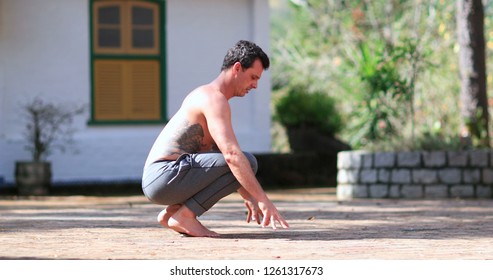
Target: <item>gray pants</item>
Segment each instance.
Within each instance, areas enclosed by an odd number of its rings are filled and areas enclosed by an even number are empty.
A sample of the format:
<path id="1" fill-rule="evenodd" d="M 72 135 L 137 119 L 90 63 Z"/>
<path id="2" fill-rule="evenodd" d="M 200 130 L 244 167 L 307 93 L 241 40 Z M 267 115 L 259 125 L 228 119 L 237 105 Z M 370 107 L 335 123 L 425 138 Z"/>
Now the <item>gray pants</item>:
<path id="1" fill-rule="evenodd" d="M 241 186 L 230 170 L 222 154 L 218 152 L 211 153 L 183 154 L 175 161 L 158 161 L 145 168 L 142 182 L 142 186 L 144 194 L 152 203 L 163 205 L 184 204 L 198 216 L 200 216 L 214 205 L 222 198 L 236 191 Z M 256 159 L 252 154 L 244 153 L 251 165 L 253 171 L 256 173 L 258 168 Z"/>

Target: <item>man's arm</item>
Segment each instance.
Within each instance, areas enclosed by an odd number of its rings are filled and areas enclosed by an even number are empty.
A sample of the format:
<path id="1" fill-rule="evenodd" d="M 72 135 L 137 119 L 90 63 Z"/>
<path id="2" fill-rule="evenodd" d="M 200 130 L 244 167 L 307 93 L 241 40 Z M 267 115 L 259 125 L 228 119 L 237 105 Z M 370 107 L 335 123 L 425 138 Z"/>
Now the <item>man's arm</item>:
<path id="1" fill-rule="evenodd" d="M 280 214 L 277 209 L 267 196 L 256 178 L 248 160 L 241 149 L 239 145 L 233 130 L 231 120 L 231 110 L 227 99 L 221 94 L 209 94 L 208 102 L 204 108 L 204 112 L 210 133 L 217 146 L 223 155 L 233 174 L 241 185 L 257 202 L 263 217 L 262 226 L 267 226 L 270 224 L 275 230 L 276 226 L 276 221 L 280 223 L 283 228 L 289 228 L 288 224 Z"/>

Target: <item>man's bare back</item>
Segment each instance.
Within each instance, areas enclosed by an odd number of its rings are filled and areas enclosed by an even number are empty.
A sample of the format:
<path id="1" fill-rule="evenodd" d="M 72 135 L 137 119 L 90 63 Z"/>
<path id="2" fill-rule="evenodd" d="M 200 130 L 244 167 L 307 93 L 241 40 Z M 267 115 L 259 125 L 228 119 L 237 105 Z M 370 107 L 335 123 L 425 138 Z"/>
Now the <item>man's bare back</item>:
<path id="1" fill-rule="evenodd" d="M 158 160 L 176 160 L 180 155 L 211 151 L 217 151 L 218 149 L 213 140 L 210 134 L 204 114 L 204 108 L 210 99 L 209 94 L 219 94 L 211 90 L 210 86 L 203 86 L 195 90 L 188 95 L 183 102 L 178 112 L 174 115 L 163 129 L 152 147 L 146 162 L 146 166 Z"/>

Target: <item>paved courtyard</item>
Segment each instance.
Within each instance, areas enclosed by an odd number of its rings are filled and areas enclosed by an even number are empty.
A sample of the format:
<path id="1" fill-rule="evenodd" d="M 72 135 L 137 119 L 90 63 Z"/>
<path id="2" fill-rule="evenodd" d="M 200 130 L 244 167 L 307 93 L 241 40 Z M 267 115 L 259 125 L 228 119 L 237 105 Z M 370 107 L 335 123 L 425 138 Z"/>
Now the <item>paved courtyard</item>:
<path id="1" fill-rule="evenodd" d="M 55 196 L 30 198 L 10 197 L 0 197 L 0 259 L 153 259 L 168 260 L 201 259 L 212 260 L 225 259 L 312 260 L 396 259 L 413 260 L 493 260 L 493 200 L 356 200 L 348 202 L 337 202 L 334 188 L 315 188 L 269 191 L 269 194 L 290 224 L 292 229 L 275 231 L 245 223 L 245 209 L 239 196 L 233 195 L 223 200 L 201 218 L 203 224 L 223 235 L 219 238 L 191 238 L 182 236 L 159 226 L 154 218 L 162 208 L 151 204 L 142 196 L 101 197 L 89 196 Z"/>

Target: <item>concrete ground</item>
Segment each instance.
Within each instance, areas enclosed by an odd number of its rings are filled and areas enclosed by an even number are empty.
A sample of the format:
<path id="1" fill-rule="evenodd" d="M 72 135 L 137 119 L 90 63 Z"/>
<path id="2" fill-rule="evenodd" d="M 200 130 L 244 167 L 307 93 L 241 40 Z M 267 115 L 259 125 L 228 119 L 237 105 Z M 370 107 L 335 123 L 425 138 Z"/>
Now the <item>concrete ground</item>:
<path id="1" fill-rule="evenodd" d="M 201 218 L 203 224 L 223 235 L 219 238 L 195 238 L 185 237 L 163 228 L 156 222 L 155 217 L 162 207 L 149 203 L 143 196 L 100 197 L 74 196 L 57 196 L 24 198 L 12 196 L 0 197 L 0 259 L 121 259 L 200 260 L 236 259 L 259 260 L 352 260 L 356 259 L 403 260 L 493 260 L 493 200 L 356 200 L 349 202 L 337 202 L 334 188 L 316 188 L 269 191 L 270 196 L 291 225 L 291 229 L 276 231 L 245 223 L 245 209 L 239 196 L 235 194 L 223 200 Z"/>

